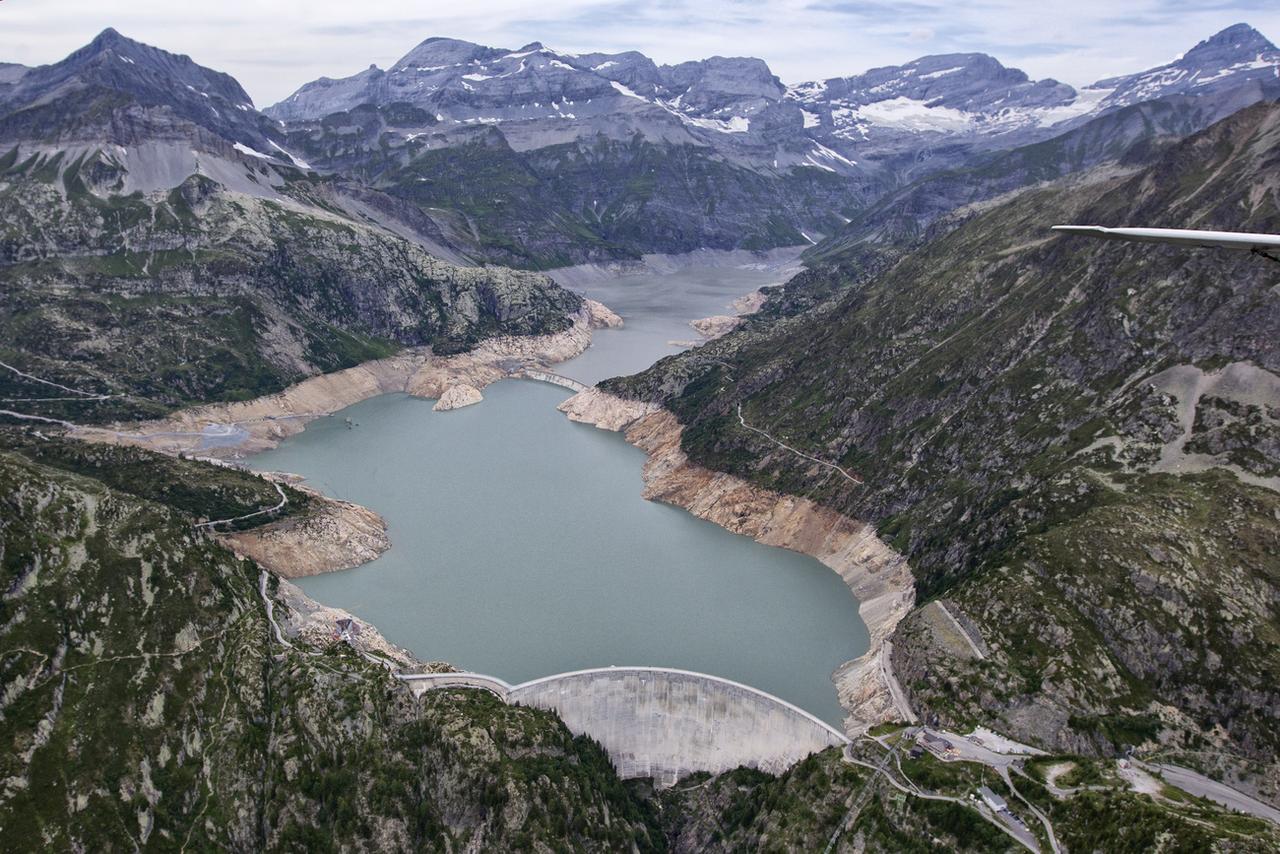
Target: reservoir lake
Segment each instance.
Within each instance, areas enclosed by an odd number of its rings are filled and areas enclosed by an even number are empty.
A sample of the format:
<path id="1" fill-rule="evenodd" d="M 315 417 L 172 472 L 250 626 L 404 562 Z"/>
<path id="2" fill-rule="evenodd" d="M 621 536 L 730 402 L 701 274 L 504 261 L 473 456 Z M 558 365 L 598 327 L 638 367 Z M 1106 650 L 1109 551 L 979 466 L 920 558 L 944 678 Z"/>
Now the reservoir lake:
<path id="1" fill-rule="evenodd" d="M 316 601 L 348 610 L 424 660 L 439 660 L 515 682 L 577 669 L 613 665 L 651 665 L 688 669 L 733 679 L 775 694 L 839 727 L 843 717 L 830 676 L 838 665 L 866 651 L 869 639 L 852 594 L 837 574 L 808 556 L 759 544 L 678 509 L 641 499 L 643 454 L 617 434 L 571 422 L 555 408 L 570 392 L 548 384 L 512 380 L 488 386 L 481 404 L 449 412 L 432 412 L 433 402 L 397 393 L 373 398 L 310 424 L 304 432 L 247 461 L 257 469 L 297 472 L 322 492 L 370 507 L 387 520 L 393 548 L 368 565 L 296 581 Z M 675 349 L 667 341 L 697 339 L 688 320 L 728 311 L 727 303 L 761 285 L 778 281 L 778 270 L 716 267 L 607 280 L 578 288 L 616 310 L 628 324 L 621 330 L 599 330 L 586 354 L 552 369 L 587 383 L 643 368 Z"/>

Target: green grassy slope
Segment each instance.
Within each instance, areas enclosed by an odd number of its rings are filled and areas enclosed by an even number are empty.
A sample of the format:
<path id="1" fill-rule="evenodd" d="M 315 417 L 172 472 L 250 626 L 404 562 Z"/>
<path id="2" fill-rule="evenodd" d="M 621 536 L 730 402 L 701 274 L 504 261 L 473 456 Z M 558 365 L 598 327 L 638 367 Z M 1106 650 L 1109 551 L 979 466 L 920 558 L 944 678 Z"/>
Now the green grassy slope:
<path id="1" fill-rule="evenodd" d="M 489 336 L 543 334 L 566 329 L 581 300 L 542 276 L 495 268 L 462 268 L 440 262 L 409 241 L 316 207 L 320 189 L 295 176 L 278 189 L 307 201 L 263 199 L 229 192 L 209 179 L 195 175 L 166 195 L 121 194 L 122 166 L 103 150 L 68 163 L 62 153 L 19 158 L 15 147 L 0 163 L 0 359 L 34 375 L 86 390 L 120 396 L 95 404 L 60 402 L 3 407 L 80 422 L 151 416 L 191 403 L 246 399 L 277 390 L 310 374 L 343 368 L 411 346 L 431 345 L 437 352 L 458 352 Z M 6 371 L 0 378 L 0 399 L 46 397 L 37 386 Z M 263 172 L 263 183 L 280 176 Z"/>
<path id="2" fill-rule="evenodd" d="M 622 787 L 598 746 L 571 735 L 547 713 L 506 706 L 477 692 L 441 693 L 418 703 L 382 670 L 341 646 L 287 650 L 272 640 L 258 589 L 258 570 L 191 529 L 191 515 L 113 490 L 98 481 L 3 451 L 0 456 L 0 546 L 6 595 L 0 607 L 0 678 L 5 688 L 0 730 L 0 820 L 11 850 L 152 848 L 338 850 L 369 846 L 377 849 L 510 848 L 569 843 L 584 851 L 663 844 L 647 810 Z"/>

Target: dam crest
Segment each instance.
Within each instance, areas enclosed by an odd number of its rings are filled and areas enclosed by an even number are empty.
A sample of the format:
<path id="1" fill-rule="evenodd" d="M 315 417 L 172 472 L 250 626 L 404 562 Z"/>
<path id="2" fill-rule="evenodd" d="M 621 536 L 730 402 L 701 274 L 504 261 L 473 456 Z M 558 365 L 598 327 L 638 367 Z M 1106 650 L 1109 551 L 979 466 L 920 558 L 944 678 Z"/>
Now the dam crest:
<path id="1" fill-rule="evenodd" d="M 700 771 L 719 773 L 744 765 L 777 774 L 811 754 L 850 742 L 843 733 L 795 705 L 751 686 L 702 673 L 659 667 L 607 667 L 563 673 L 512 685 L 499 678 L 477 673 L 399 674 L 418 697 L 428 690 L 463 687 L 490 691 L 508 703 L 555 711 L 574 735 L 587 735 L 602 744 L 622 778 L 650 777 L 661 787 L 670 786 L 686 775 Z"/>

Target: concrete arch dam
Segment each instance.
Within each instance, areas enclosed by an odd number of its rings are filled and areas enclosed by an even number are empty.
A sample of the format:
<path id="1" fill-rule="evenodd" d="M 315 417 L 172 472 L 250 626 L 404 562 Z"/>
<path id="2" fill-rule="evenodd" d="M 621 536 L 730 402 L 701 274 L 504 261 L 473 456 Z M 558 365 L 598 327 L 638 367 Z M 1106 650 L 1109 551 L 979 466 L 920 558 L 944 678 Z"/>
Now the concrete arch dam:
<path id="1" fill-rule="evenodd" d="M 814 752 L 850 743 L 844 734 L 805 711 L 770 694 L 733 681 L 689 671 L 644 667 L 611 667 L 565 673 L 513 685 L 495 677 L 471 673 L 401 675 L 417 695 L 434 688 L 467 687 L 491 691 L 509 702 L 555 711 L 573 734 L 588 734 L 604 747 L 622 778 L 652 777 L 658 786 L 668 786 L 695 771 L 719 773 L 744 765 L 777 774 Z"/>

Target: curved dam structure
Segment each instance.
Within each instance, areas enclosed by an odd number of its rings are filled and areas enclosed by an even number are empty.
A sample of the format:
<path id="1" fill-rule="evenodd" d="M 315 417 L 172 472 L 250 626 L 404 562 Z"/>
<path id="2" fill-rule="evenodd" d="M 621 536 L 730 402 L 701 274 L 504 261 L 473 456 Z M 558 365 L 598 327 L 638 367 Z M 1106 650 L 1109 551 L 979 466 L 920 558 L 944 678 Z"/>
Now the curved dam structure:
<path id="1" fill-rule="evenodd" d="M 683 670 L 645 667 L 610 667 L 559 674 L 512 686 L 496 677 L 470 673 L 400 675 L 419 694 L 433 688 L 468 687 L 491 691 L 509 702 L 555 711 L 573 734 L 585 734 L 598 741 L 607 752 L 622 778 L 652 777 L 657 785 L 667 787 L 694 771 L 720 773 L 744 765 L 777 774 L 810 754 L 850 743 L 844 734 L 796 706 L 767 693 L 727 679 Z"/>

